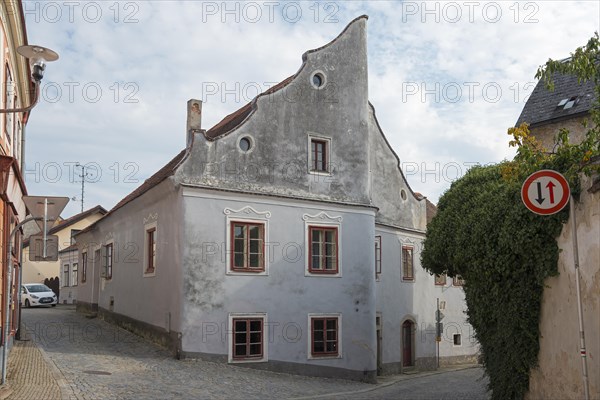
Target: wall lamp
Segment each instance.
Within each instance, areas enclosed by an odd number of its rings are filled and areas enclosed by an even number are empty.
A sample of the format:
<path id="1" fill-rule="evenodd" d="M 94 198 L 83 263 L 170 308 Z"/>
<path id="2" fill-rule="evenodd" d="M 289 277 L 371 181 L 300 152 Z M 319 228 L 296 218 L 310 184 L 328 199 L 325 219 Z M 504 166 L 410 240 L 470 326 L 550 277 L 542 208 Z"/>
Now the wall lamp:
<path id="1" fill-rule="evenodd" d="M 39 91 L 40 81 L 42 80 L 47 62 L 51 62 L 55 61 L 60 57 L 57 53 L 50 49 L 41 46 L 33 45 L 25 45 L 17 48 L 17 53 L 26 58 L 29 59 L 29 63 L 31 68 L 31 76 L 35 84 L 35 95 L 33 103 L 27 107 L 12 109 L 0 109 L 0 113 L 14 113 L 27 112 L 34 108 L 39 99 Z"/>

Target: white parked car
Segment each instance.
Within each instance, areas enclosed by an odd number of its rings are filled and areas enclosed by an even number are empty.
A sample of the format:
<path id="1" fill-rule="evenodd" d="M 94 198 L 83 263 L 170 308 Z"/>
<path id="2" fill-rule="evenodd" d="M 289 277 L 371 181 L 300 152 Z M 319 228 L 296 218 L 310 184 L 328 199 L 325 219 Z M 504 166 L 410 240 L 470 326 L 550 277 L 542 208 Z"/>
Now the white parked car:
<path id="1" fill-rule="evenodd" d="M 48 305 L 55 307 L 58 302 L 58 299 L 55 293 L 47 286 L 43 284 L 26 284 L 22 285 L 21 290 L 21 303 L 23 306 L 28 308 L 33 306 Z"/>

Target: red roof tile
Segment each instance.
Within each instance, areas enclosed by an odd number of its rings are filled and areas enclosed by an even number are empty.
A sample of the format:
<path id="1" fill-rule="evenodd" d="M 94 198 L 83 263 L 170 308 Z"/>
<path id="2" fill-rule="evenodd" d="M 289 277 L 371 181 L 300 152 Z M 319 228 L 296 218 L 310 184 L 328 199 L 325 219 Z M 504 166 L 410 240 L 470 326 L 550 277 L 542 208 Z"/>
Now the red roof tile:
<path id="1" fill-rule="evenodd" d="M 206 132 L 205 135 L 209 140 L 213 140 L 233 130 L 246 120 L 247 117 L 251 114 L 254 109 L 253 105 L 260 96 L 268 95 L 284 87 L 290 83 L 295 76 L 294 74 L 276 85 L 273 86 L 264 92 L 256 96 L 252 101 L 236 111 L 228 115 Z"/>
<path id="2" fill-rule="evenodd" d="M 176 168 L 185 157 L 186 153 L 186 149 L 184 149 L 163 167 L 150 177 L 144 181 L 144 183 L 137 188 L 119 202 L 108 212 L 107 216 L 131 201 L 140 196 L 169 177 L 173 175 Z"/>

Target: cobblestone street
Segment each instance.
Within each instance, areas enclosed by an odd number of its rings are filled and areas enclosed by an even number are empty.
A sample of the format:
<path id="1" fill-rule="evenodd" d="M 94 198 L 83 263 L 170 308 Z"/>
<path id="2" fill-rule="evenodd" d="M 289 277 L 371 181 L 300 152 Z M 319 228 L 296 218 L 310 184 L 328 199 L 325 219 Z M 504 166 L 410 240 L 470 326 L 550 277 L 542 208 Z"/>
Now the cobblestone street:
<path id="1" fill-rule="evenodd" d="M 174 360 L 167 351 L 121 329 L 97 319 L 87 319 L 82 315 L 75 312 L 73 306 L 60 306 L 55 308 L 23 309 L 23 321 L 28 337 L 40 347 L 43 356 L 53 364 L 63 396 L 73 399 L 157 399 L 180 398 L 219 399 L 310 398 L 314 396 L 328 398 L 431 399 L 486 399 L 485 388 L 486 381 L 481 380 L 482 370 L 477 368 L 424 376 L 383 377 L 381 385 L 372 385 L 358 382 L 321 378 L 314 378 L 269 372 L 197 360 Z"/>

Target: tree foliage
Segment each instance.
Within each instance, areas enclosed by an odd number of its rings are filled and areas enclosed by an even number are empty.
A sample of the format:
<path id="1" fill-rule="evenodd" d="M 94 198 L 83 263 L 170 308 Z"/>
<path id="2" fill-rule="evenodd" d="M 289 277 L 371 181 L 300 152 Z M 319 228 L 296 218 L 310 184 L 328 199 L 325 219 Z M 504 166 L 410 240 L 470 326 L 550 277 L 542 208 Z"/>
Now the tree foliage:
<path id="1" fill-rule="evenodd" d="M 521 399 L 528 390 L 530 369 L 537 365 L 539 346 L 539 324 L 542 295 L 546 278 L 558 274 L 557 264 L 559 251 L 556 239 L 568 217 L 568 208 L 553 216 L 539 216 L 526 209 L 520 198 L 521 185 L 528 175 L 540 169 L 553 169 L 565 174 L 576 194 L 579 189 L 579 173 L 597 173 L 600 167 L 594 161 L 600 158 L 600 109 L 597 101 L 600 93 L 599 38 L 597 32 L 586 45 L 576 50 L 568 61 L 549 61 L 539 69 L 536 77 L 542 79 L 552 90 L 552 77 L 556 74 L 575 74 L 581 82 L 591 80 L 595 82 L 596 100 L 586 124 L 587 130 L 582 143 L 570 143 L 568 130 L 561 129 L 556 138 L 554 149 L 544 149 L 540 142 L 530 134 L 526 124 L 508 129 L 511 140 L 509 144 L 518 148 L 514 160 L 490 166 L 473 168 L 463 177 L 455 182 L 439 201 L 437 215 L 429 225 L 421 264 L 433 274 L 461 275 L 465 281 L 464 289 L 468 308 L 468 319 L 475 330 L 475 335 L 481 346 L 482 360 L 488 376 L 493 399 Z"/>

